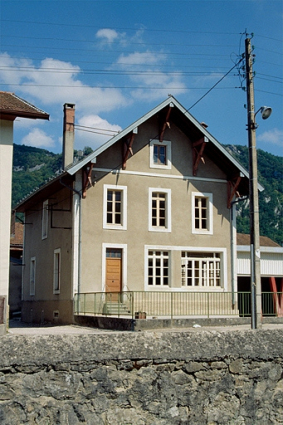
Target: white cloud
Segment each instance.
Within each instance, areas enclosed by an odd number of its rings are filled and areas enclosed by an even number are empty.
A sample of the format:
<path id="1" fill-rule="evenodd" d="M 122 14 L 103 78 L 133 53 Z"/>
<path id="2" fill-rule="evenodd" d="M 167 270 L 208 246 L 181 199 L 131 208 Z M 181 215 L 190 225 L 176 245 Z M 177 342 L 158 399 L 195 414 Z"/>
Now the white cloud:
<path id="1" fill-rule="evenodd" d="M 17 89 L 17 94 L 24 97 L 31 102 L 35 99 L 40 101 L 44 105 L 62 105 L 67 102 L 75 103 L 77 108 L 83 113 L 87 113 L 90 111 L 94 113 L 107 112 L 127 104 L 125 99 L 120 90 L 113 88 L 107 88 L 91 87 L 85 84 L 79 79 L 81 71 L 79 66 L 72 65 L 70 62 L 66 62 L 49 58 L 44 59 L 39 66 L 35 66 L 31 61 L 25 60 L 17 60 L 6 54 L 0 55 L 0 82 L 10 85 L 13 92 L 13 84 L 21 85 Z"/>
<path id="2" fill-rule="evenodd" d="M 146 52 L 137 52 L 127 55 L 121 54 L 117 61 L 118 66 L 119 65 L 124 65 L 131 66 L 143 64 L 149 65 L 156 64 L 160 64 L 160 62 L 164 62 L 166 59 L 166 55 L 161 53 L 153 53 L 148 51 Z"/>
<path id="3" fill-rule="evenodd" d="M 257 139 L 262 142 L 270 143 L 279 146 L 283 146 L 283 131 L 276 128 L 273 129 L 268 131 L 267 131 L 257 136 Z"/>
<path id="4" fill-rule="evenodd" d="M 184 92 L 186 86 L 184 82 L 182 73 L 177 71 L 173 72 L 164 72 L 162 69 L 162 64 L 166 62 L 167 58 L 166 54 L 147 51 L 142 53 L 138 52 L 127 55 L 122 54 L 117 60 L 117 64 L 125 71 L 129 71 L 129 77 L 139 88 L 132 90 L 131 94 L 133 99 L 147 101 L 167 97 L 169 93 L 176 95 Z M 145 64 L 144 68 L 140 67 Z"/>
<path id="5" fill-rule="evenodd" d="M 50 149 L 48 148 L 53 148 L 55 145 L 55 141 L 43 131 L 41 129 L 35 128 L 34 128 L 22 139 L 21 144 L 41 148 Z"/>
<path id="6" fill-rule="evenodd" d="M 93 149 L 95 149 L 101 145 L 121 131 L 123 129 L 118 125 L 114 124 L 110 124 L 107 120 L 103 119 L 97 115 L 88 115 L 83 117 L 78 120 L 78 126 L 75 131 L 75 149 L 82 149 L 87 146 L 89 146 Z"/>
<path id="7" fill-rule="evenodd" d="M 108 42 L 106 43 L 111 43 L 115 40 L 119 38 L 119 35 L 115 30 L 107 28 L 97 30 L 96 37 L 101 39 L 102 40 Z"/>

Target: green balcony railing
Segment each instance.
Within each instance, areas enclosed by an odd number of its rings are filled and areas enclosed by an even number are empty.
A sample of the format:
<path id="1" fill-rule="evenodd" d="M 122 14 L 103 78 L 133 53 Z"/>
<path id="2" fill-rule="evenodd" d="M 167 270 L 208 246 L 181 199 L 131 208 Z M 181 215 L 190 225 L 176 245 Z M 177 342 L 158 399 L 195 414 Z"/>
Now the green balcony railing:
<path id="1" fill-rule="evenodd" d="M 251 292 L 239 292 L 233 295 L 236 301 L 233 307 L 232 302 L 232 292 L 198 292 L 132 291 L 126 291 L 124 292 L 114 292 L 108 293 L 100 292 L 76 294 L 74 301 L 74 310 L 76 315 L 105 316 L 126 317 L 133 318 L 137 317 L 142 318 L 166 318 L 199 317 L 225 317 L 229 316 L 240 317 L 249 317 L 251 314 Z M 262 300 L 262 316 L 283 316 L 283 293 L 277 293 L 265 292 L 261 294 Z"/>

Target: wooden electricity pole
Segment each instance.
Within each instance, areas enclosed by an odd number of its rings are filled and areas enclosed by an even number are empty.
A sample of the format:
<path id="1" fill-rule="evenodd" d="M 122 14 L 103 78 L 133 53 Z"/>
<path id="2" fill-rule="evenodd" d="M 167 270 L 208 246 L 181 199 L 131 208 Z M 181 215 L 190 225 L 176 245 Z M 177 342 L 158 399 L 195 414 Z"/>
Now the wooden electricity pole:
<path id="1" fill-rule="evenodd" d="M 251 328 L 256 329 L 261 327 L 261 286 L 260 263 L 260 244 L 259 221 L 258 185 L 257 159 L 256 144 L 256 128 L 255 117 L 254 94 L 254 86 L 253 81 L 254 77 L 253 70 L 253 58 L 250 38 L 246 38 L 245 43 L 246 78 L 247 98 L 247 112 L 248 122 L 247 126 L 248 134 L 249 158 L 249 190 L 250 212 L 250 251 L 251 259 L 250 264 L 251 268 L 250 272 L 251 278 Z"/>

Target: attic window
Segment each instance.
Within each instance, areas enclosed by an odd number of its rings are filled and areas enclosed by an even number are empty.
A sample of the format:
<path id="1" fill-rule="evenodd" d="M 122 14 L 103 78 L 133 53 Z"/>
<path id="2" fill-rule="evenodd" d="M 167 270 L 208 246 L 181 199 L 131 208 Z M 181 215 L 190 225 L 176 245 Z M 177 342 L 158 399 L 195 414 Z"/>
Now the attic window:
<path id="1" fill-rule="evenodd" d="M 171 168 L 171 142 L 169 141 L 165 141 L 161 142 L 155 139 L 150 141 L 150 168 L 172 169 Z"/>

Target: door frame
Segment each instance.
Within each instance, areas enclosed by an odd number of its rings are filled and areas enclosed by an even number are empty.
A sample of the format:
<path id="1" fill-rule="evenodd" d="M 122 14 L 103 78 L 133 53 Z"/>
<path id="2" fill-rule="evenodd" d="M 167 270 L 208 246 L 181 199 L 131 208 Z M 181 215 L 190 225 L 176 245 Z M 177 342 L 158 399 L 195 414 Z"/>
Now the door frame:
<path id="1" fill-rule="evenodd" d="M 106 292 L 106 250 L 109 248 L 121 249 L 122 251 L 122 281 L 121 283 L 122 291 L 127 291 L 127 244 L 104 243 L 103 243 L 102 246 L 102 283 L 101 281 L 102 287 L 102 292 Z"/>

